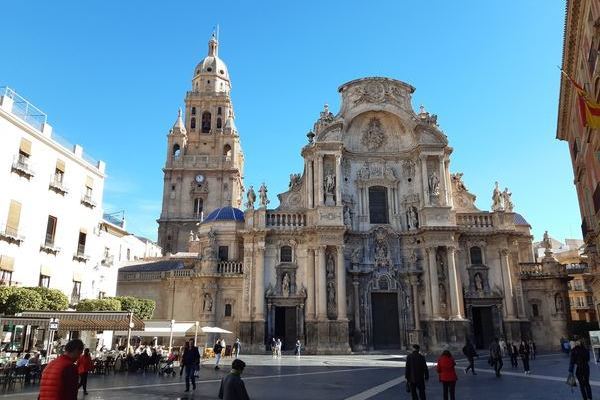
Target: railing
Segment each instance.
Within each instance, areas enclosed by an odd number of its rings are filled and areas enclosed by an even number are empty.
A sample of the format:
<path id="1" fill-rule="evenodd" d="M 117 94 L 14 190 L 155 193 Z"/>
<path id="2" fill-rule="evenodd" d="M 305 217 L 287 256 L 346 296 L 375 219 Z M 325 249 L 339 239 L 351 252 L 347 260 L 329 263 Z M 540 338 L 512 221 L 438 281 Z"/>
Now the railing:
<path id="1" fill-rule="evenodd" d="M 31 177 L 35 175 L 31 167 L 30 161 L 28 157 L 21 154 L 17 154 L 14 158 L 12 166 L 12 169 L 19 173 L 21 173 Z"/>
<path id="2" fill-rule="evenodd" d="M 36 129 L 40 131 L 47 120 L 46 114 L 44 113 L 9 87 L 4 86 L 0 88 L 0 96 L 11 98 L 13 100 L 12 113 L 16 116 Z"/>
<path id="3" fill-rule="evenodd" d="M 80 294 L 72 294 L 70 304 L 77 304 L 80 300 Z"/>
<path id="4" fill-rule="evenodd" d="M 273 228 L 289 228 L 306 227 L 306 215 L 303 213 L 291 213 L 287 212 L 267 211 L 266 216 L 266 226 Z"/>
<path id="5" fill-rule="evenodd" d="M 114 262 L 114 256 L 110 255 L 105 255 L 101 261 L 101 265 L 106 266 L 112 266 Z"/>
<path id="6" fill-rule="evenodd" d="M 5 222 L 0 221 L 0 239 L 6 240 L 10 242 L 15 242 L 19 243 L 26 238 L 18 232 L 18 227 L 14 227 L 10 226 Z"/>
<path id="7" fill-rule="evenodd" d="M 217 268 L 217 272 L 220 274 L 242 274 L 243 272 L 243 263 L 239 261 L 222 261 L 218 263 Z"/>
<path id="8" fill-rule="evenodd" d="M 542 263 L 537 263 L 534 262 L 530 263 L 519 263 L 520 273 L 521 278 L 539 278 L 550 277 L 555 276 L 566 275 L 566 269 L 564 265 L 556 264 L 556 268 L 552 269 L 552 270 Z"/>
<path id="9" fill-rule="evenodd" d="M 491 213 L 478 213 L 476 214 L 457 214 L 457 225 L 472 228 L 484 229 L 485 228 L 493 228 L 493 221 Z"/>
<path id="10" fill-rule="evenodd" d="M 589 268 L 588 264 L 584 263 L 570 263 L 572 264 L 567 264 L 565 265 L 567 273 L 570 274 L 576 274 L 585 273 L 589 272 Z"/>
<path id="11" fill-rule="evenodd" d="M 85 254 L 85 245 L 79 244 L 78 244 L 76 252 L 74 256 L 75 259 L 81 261 L 87 261 L 89 258 L 90 257 Z"/>
<path id="12" fill-rule="evenodd" d="M 96 206 L 96 202 L 93 200 L 92 195 L 88 194 L 83 194 L 82 196 L 81 203 L 87 206 L 92 208 Z"/>
<path id="13" fill-rule="evenodd" d="M 67 193 L 68 191 L 67 187 L 64 184 L 64 175 L 62 174 L 56 174 L 56 173 L 51 175 L 49 186 L 50 188 L 62 193 Z"/>
<path id="14" fill-rule="evenodd" d="M 180 155 L 177 159 L 173 159 L 169 165 L 175 168 L 185 168 L 189 167 L 206 168 L 226 168 L 228 163 L 229 164 L 233 162 L 233 158 L 229 156 L 219 156 L 197 155 Z"/>
<path id="15" fill-rule="evenodd" d="M 192 270 L 190 269 L 181 269 L 179 270 L 173 270 L 171 271 L 171 275 L 174 277 L 190 277 L 192 274 Z"/>

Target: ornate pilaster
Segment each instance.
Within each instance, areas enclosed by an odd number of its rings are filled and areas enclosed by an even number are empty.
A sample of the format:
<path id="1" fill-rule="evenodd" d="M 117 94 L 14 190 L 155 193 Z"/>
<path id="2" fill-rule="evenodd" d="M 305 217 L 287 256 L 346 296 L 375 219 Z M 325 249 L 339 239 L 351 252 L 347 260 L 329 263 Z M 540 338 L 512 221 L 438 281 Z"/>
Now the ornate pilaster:
<path id="1" fill-rule="evenodd" d="M 354 309 L 354 332 L 360 332 L 361 328 L 360 327 L 360 300 L 359 287 L 360 283 L 358 277 L 354 275 L 353 281 Z"/>
<path id="2" fill-rule="evenodd" d="M 323 167 L 323 155 L 317 153 L 317 173 L 315 179 L 315 186 L 317 190 L 317 205 L 321 206 L 324 205 L 323 179 L 324 178 L 323 173 L 324 172 Z"/>
<path id="3" fill-rule="evenodd" d="M 265 246 L 263 242 L 257 244 L 256 249 L 256 275 L 255 279 L 256 285 L 255 301 L 254 320 L 264 320 L 265 296 L 264 271 L 264 258 Z"/>
<path id="4" fill-rule="evenodd" d="M 344 256 L 343 251 L 343 246 L 337 246 L 337 270 L 336 274 L 337 292 L 337 320 L 347 320 L 346 290 L 346 273 Z"/>
<path id="5" fill-rule="evenodd" d="M 450 288 L 451 294 L 450 294 L 452 313 L 452 319 L 456 319 L 460 320 L 464 319 L 464 302 L 462 290 L 462 281 L 460 273 L 457 270 L 455 259 L 455 248 L 452 246 L 447 246 L 447 256 Z"/>
<path id="6" fill-rule="evenodd" d="M 423 205 L 425 206 L 429 206 L 430 204 L 429 192 L 428 185 L 428 179 L 427 162 L 426 157 L 422 157 L 420 158 L 421 164 L 421 176 L 422 174 L 421 183 L 422 191 Z"/>
<path id="7" fill-rule="evenodd" d="M 326 278 L 325 257 L 325 248 L 327 247 L 322 245 L 317 248 L 317 265 L 315 269 L 315 273 L 317 285 L 317 320 L 327 320 L 327 295 L 326 284 L 327 276 Z"/>
<path id="8" fill-rule="evenodd" d="M 336 206 L 342 206 L 342 200 L 341 189 L 343 178 L 342 179 L 341 159 L 341 155 L 336 155 L 335 159 L 336 173 L 335 191 L 336 199 Z"/>
<path id="9" fill-rule="evenodd" d="M 419 308 L 418 291 L 418 284 L 419 282 L 418 275 L 414 274 L 410 276 L 410 280 L 412 291 L 412 300 L 414 320 L 414 326 L 417 331 L 421 330 L 420 312 Z"/>
<path id="10" fill-rule="evenodd" d="M 429 273 L 431 292 L 432 314 L 433 319 L 441 319 L 440 311 L 439 288 L 438 274 L 437 270 L 436 255 L 436 247 L 430 247 L 426 249 L 428 258 L 429 264 L 428 262 Z"/>
<path id="11" fill-rule="evenodd" d="M 514 306 L 514 293 L 512 279 L 512 275 L 510 269 L 510 252 L 508 248 L 504 248 L 500 250 L 501 271 L 503 282 L 504 291 L 505 309 L 505 316 L 509 319 L 514 319 L 516 318 Z"/>
<path id="12" fill-rule="evenodd" d="M 310 321 L 314 320 L 316 316 L 315 305 L 316 305 L 315 286 L 315 249 L 311 248 L 307 248 L 307 271 L 306 275 L 307 283 L 306 313 L 306 319 Z"/>
<path id="13" fill-rule="evenodd" d="M 444 157 L 440 155 L 439 160 L 439 173 L 441 189 L 440 198 L 440 205 L 445 206 L 448 204 L 448 187 L 446 179 L 446 172 L 444 164 Z"/>

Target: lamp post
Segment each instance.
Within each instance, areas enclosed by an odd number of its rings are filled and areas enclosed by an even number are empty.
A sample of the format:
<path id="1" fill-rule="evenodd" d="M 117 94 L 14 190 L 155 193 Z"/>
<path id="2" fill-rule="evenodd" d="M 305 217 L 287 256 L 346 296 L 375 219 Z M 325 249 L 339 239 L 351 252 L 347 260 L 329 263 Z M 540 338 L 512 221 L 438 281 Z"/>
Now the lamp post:
<path id="1" fill-rule="evenodd" d="M 195 321 L 195 333 L 194 342 L 194 346 L 197 346 L 197 337 L 198 333 L 199 321 Z"/>
<path id="2" fill-rule="evenodd" d="M 175 324 L 175 320 L 171 320 L 170 330 L 169 345 L 169 353 L 173 352 L 172 351 L 173 332 L 174 324 Z"/>
<path id="3" fill-rule="evenodd" d="M 127 341 L 126 354 L 129 354 L 130 352 L 130 347 L 131 333 L 134 326 L 133 321 L 133 313 L 130 309 L 129 314 L 129 321 L 128 330 Z"/>

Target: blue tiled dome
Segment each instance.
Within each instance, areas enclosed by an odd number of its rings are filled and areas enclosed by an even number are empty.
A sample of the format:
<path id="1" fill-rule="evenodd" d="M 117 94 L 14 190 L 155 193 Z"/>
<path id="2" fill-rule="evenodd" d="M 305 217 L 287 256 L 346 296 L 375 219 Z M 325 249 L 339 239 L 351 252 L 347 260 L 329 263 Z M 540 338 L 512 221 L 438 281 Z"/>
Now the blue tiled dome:
<path id="1" fill-rule="evenodd" d="M 221 221 L 235 221 L 244 222 L 244 213 L 240 209 L 229 206 L 226 207 L 218 208 L 212 211 L 202 222 Z"/>

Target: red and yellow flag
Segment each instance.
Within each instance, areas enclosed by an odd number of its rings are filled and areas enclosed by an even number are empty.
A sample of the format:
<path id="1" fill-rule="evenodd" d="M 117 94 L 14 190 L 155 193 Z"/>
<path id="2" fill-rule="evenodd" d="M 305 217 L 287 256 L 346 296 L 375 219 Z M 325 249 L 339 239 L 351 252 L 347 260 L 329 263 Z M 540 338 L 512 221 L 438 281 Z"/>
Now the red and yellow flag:
<path id="1" fill-rule="evenodd" d="M 593 97 L 588 94 L 582 86 L 575 81 L 565 72 L 561 68 L 561 72 L 566 76 L 576 89 L 578 94 L 578 103 L 581 121 L 583 126 L 595 129 L 600 129 L 600 103 L 594 101 Z"/>

